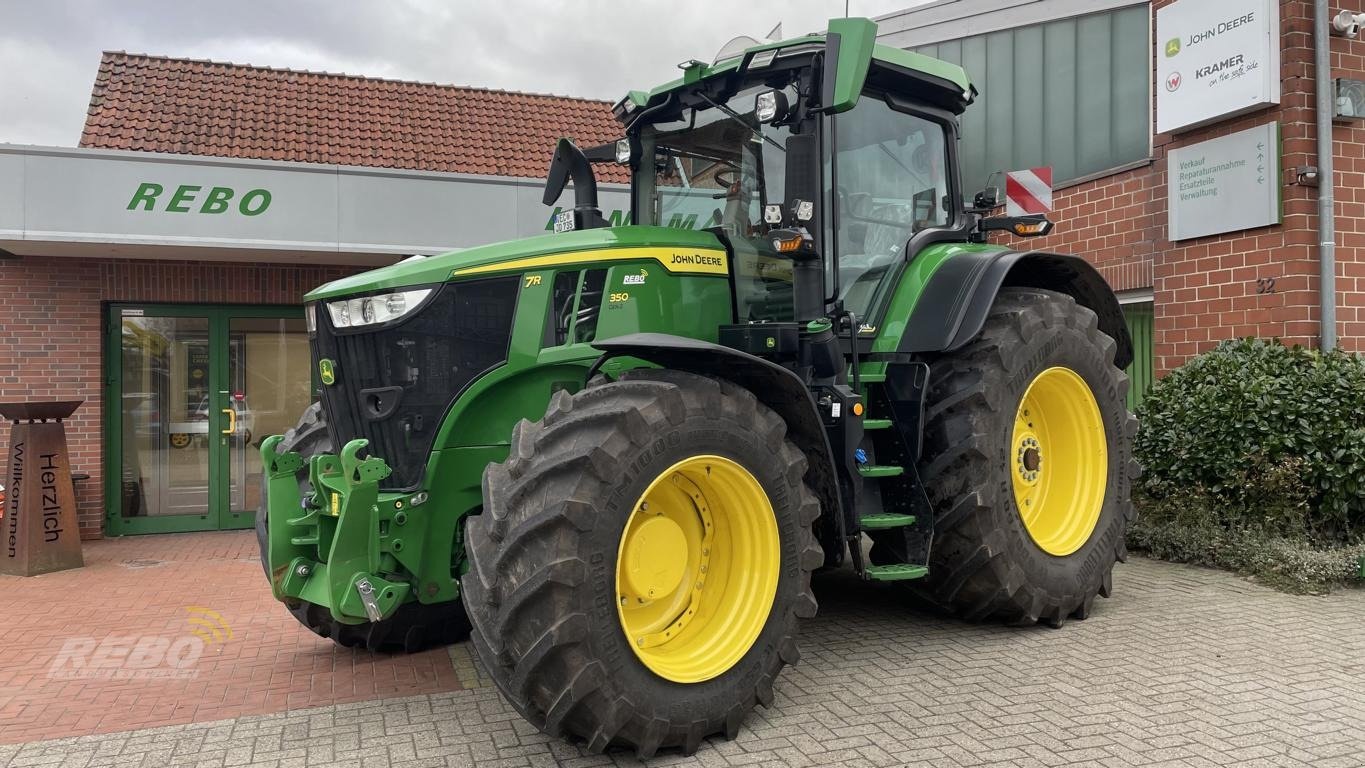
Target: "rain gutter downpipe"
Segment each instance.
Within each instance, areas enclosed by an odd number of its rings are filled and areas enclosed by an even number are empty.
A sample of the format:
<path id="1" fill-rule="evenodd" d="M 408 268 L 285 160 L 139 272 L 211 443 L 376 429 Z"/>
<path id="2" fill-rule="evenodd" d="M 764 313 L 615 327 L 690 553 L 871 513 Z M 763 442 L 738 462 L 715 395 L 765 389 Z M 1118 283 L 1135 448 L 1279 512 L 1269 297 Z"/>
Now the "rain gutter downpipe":
<path id="1" fill-rule="evenodd" d="M 1314 47 L 1318 183 L 1318 213 L 1320 288 L 1320 349 L 1325 352 L 1336 348 L 1335 243 L 1333 145 L 1332 132 L 1333 106 L 1333 93 L 1330 64 L 1330 26 L 1328 0 L 1314 0 Z"/>

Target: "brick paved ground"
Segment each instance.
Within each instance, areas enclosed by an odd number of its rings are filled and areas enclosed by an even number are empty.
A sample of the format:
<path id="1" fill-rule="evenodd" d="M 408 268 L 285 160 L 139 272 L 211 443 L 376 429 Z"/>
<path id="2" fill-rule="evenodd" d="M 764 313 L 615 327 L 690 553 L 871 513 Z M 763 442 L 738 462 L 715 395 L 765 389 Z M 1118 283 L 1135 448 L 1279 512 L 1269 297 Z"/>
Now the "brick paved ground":
<path id="1" fill-rule="evenodd" d="M 139 536 L 85 543 L 86 568 L 29 578 L 0 576 L 0 744 L 151 726 L 204 721 L 311 706 L 458 689 L 459 682 L 443 650 L 406 657 L 356 653 L 319 638 L 297 624 L 271 596 L 259 563 L 254 535 L 249 531 Z M 61 664 L 68 680 L 49 674 L 67 639 L 86 637 L 89 645 L 120 636 L 194 642 L 194 630 L 206 635 L 202 655 L 190 668 L 192 679 L 119 679 L 75 677 L 74 662 Z M 190 625 L 193 616 L 209 624 Z M 166 665 L 155 666 L 166 673 L 174 670 Z"/>
<path id="2" fill-rule="evenodd" d="M 803 634 L 804 661 L 780 677 L 774 709 L 755 711 L 735 742 L 712 741 L 694 756 L 663 755 L 650 765 L 724 766 L 1061 765 L 1300 765 L 1358 767 L 1365 765 L 1365 590 L 1315 598 L 1278 594 L 1222 573 L 1136 559 L 1116 572 L 1116 598 L 1098 603 L 1094 618 L 1054 630 L 969 625 L 887 607 L 895 591 L 835 574 L 817 580 L 823 609 Z M 282 766 L 338 764 L 360 766 L 583 766 L 637 763 L 630 754 L 589 755 L 532 731 L 480 678 L 464 644 L 447 656 L 466 690 L 305 709 L 205 723 L 0 747 L 0 766 Z"/>

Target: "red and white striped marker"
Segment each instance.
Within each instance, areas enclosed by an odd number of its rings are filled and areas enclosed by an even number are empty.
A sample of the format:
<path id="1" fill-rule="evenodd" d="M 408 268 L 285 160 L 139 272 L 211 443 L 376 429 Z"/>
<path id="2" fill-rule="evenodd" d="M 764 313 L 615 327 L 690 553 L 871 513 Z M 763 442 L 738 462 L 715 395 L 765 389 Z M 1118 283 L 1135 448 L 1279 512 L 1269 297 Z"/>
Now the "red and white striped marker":
<path id="1" fill-rule="evenodd" d="M 1040 167 L 1022 170 L 1006 172 L 1006 216 L 1018 216 L 1047 213 L 1052 210 L 1053 200 L 1051 167 Z"/>

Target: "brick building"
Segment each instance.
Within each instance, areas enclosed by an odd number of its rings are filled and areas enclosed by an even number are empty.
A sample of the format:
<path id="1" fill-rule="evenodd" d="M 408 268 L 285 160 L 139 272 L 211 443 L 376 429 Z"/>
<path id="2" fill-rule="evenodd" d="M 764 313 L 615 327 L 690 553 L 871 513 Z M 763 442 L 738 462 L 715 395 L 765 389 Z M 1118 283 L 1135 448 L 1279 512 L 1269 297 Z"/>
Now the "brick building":
<path id="1" fill-rule="evenodd" d="M 248 526 L 255 507 L 260 463 L 252 447 L 261 437 L 287 429 L 312 397 L 300 298 L 322 282 L 416 253 L 430 253 L 544 231 L 547 215 L 538 197 L 549 155 L 560 135 L 591 145 L 614 139 L 619 130 L 605 102 L 125 54 L 107 53 L 99 66 L 80 149 L 0 145 L 0 400 L 77 399 L 86 401 L 66 425 L 82 536 Z M 7 426 L 0 431 L 0 451 L 8 441 Z"/>

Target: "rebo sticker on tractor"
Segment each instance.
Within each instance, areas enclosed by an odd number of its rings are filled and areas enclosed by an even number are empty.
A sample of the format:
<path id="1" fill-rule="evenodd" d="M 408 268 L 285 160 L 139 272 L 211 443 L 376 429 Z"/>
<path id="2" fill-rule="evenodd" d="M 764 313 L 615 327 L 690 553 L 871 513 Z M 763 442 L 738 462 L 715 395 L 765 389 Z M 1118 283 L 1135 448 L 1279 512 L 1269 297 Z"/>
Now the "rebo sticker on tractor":
<path id="1" fill-rule="evenodd" d="M 962 68 L 876 43 L 872 21 L 834 19 L 825 33 L 751 47 L 711 64 L 687 62 L 680 79 L 650 91 L 632 91 L 613 108 L 625 138 L 587 151 L 561 139 L 551 162 L 544 202 L 554 204 L 571 180 L 575 204 L 556 218 L 554 234 L 411 260 L 333 282 L 308 294 L 306 310 L 322 397 L 290 432 L 262 443 L 267 489 L 257 528 L 273 593 L 303 625 L 344 645 L 400 652 L 471 638 L 504 696 L 534 725 L 601 750 L 615 744 L 648 755 L 665 746 L 692 751 L 710 734 L 733 735 L 754 704 L 770 704 L 780 668 L 798 661 L 797 620 L 816 614 L 811 572 L 845 564 L 867 579 L 903 583 L 887 597 L 917 601 L 969 619 L 1024 624 L 1086 618 L 1096 594 L 1107 596 L 1130 518 L 1132 418 L 1124 403 L 1131 349 L 1116 297 L 1082 258 L 987 244 L 990 230 L 1043 235 L 1052 225 L 1041 218 L 990 217 L 990 190 L 966 203 L 957 165 L 957 121 L 976 93 Z M 632 174 L 630 224 L 609 227 L 598 210 L 592 163 L 622 163 Z"/>

